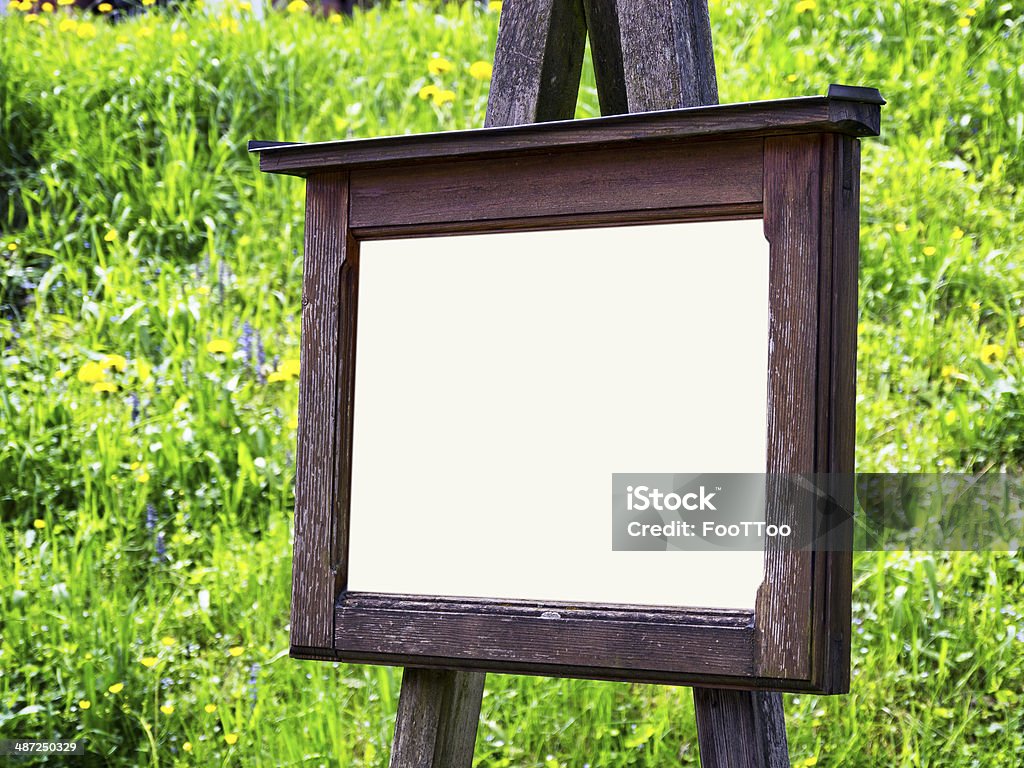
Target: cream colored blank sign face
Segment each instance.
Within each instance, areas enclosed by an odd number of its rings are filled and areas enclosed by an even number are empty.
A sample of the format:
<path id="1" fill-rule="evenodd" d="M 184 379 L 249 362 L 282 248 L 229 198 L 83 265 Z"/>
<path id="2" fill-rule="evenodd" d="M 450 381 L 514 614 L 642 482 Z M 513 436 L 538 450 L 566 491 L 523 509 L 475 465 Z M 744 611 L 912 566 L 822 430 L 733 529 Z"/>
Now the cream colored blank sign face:
<path id="1" fill-rule="evenodd" d="M 618 604 L 752 609 L 763 571 L 763 553 L 628 552 L 611 550 L 612 473 L 765 472 L 768 323 L 768 249 L 759 220 L 366 241 L 361 243 L 348 588 L 354 591 Z"/>

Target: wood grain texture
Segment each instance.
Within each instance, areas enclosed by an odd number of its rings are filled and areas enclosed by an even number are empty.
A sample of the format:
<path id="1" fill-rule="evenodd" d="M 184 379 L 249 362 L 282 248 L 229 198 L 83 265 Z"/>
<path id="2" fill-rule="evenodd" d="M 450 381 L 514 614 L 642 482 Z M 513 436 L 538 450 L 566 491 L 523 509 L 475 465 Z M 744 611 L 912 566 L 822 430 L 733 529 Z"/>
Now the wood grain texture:
<path id="1" fill-rule="evenodd" d="M 485 122 L 485 126 L 503 126 L 571 119 L 575 112 L 586 41 L 586 24 L 581 0 L 533 0 L 529 2 L 509 2 L 502 8 Z"/>
<path id="2" fill-rule="evenodd" d="M 854 136 L 878 135 L 880 120 L 880 105 L 817 96 L 771 101 L 711 106 L 530 125 L 498 126 L 473 130 L 316 143 L 286 145 L 258 148 L 261 171 L 305 175 L 332 169 L 339 170 L 408 164 L 414 161 L 463 158 L 506 158 L 509 165 L 529 154 L 551 155 L 594 147 L 618 147 L 625 152 L 634 142 L 731 138 L 737 136 L 768 136 L 798 133 L 836 132 Z"/>
<path id="3" fill-rule="evenodd" d="M 693 692 L 697 723 L 701 768 L 788 768 L 789 764 L 782 698 L 778 692 L 750 692 L 703 688 L 695 688 Z"/>
<path id="4" fill-rule="evenodd" d="M 301 341 L 302 363 L 299 386 L 298 447 L 296 463 L 292 604 L 290 637 L 292 646 L 331 649 L 334 631 L 334 602 L 342 585 L 333 563 L 339 535 L 339 517 L 336 506 L 338 430 L 337 412 L 339 352 L 339 319 L 342 307 L 339 285 L 346 258 L 348 194 L 348 174 L 327 173 L 311 177 L 307 183 Z"/>
<path id="5" fill-rule="evenodd" d="M 655 211 L 659 209 L 760 202 L 763 193 L 762 139 L 740 141 L 632 147 L 630 151 L 602 149 L 524 158 L 512 164 L 504 160 L 483 160 L 420 164 L 394 168 L 352 171 L 351 224 L 353 228 L 425 224 L 440 221 L 451 223 L 548 216 L 575 216 L 613 211 Z"/>
<path id="6" fill-rule="evenodd" d="M 483 673 L 428 669 L 409 667 L 404 670 L 389 768 L 469 768 L 472 764 L 473 754 L 485 678 Z"/>

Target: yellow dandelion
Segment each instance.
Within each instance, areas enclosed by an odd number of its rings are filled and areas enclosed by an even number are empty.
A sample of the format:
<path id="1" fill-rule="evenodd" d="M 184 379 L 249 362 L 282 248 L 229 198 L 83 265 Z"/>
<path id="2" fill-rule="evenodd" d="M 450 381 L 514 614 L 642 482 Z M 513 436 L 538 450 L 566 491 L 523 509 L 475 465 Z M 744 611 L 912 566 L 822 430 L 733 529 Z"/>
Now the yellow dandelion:
<path id="1" fill-rule="evenodd" d="M 491 0 L 488 4 L 488 11 L 500 13 L 502 9 L 503 4 L 501 0 Z"/>
<path id="2" fill-rule="evenodd" d="M 441 90 L 433 95 L 433 104 L 440 107 L 445 104 L 454 102 L 456 94 L 451 90 Z"/>
<path id="3" fill-rule="evenodd" d="M 959 27 L 965 29 L 969 27 L 971 22 L 970 18 L 964 17 L 959 19 L 957 23 Z"/>
<path id="4" fill-rule="evenodd" d="M 113 10 L 113 7 L 111 3 L 104 2 L 99 4 L 96 8 L 97 11 L 101 13 L 107 13 Z"/>
<path id="5" fill-rule="evenodd" d="M 453 70 L 454 66 L 448 59 L 441 57 L 435 57 L 428 60 L 428 71 L 433 75 L 441 75 L 449 72 Z"/>
<path id="6" fill-rule="evenodd" d="M 293 415 L 287 422 L 287 427 L 294 430 L 298 428 L 298 419 L 297 415 Z M 1024 318 L 1021 319 L 1024 320 Z"/>
<path id="7" fill-rule="evenodd" d="M 234 733 L 229 733 L 224 735 L 225 742 L 229 745 L 234 745 L 238 740 L 238 734 Z"/>
<path id="8" fill-rule="evenodd" d="M 34 528 L 38 530 L 44 529 L 47 525 L 45 520 L 39 519 L 35 519 L 33 523 Z"/>
<path id="9" fill-rule="evenodd" d="M 98 363 L 93 361 L 89 361 L 82 365 L 77 375 L 78 380 L 83 383 L 95 383 L 102 380 L 105 376 L 104 370 L 103 366 Z"/>
<path id="10" fill-rule="evenodd" d="M 121 692 L 124 688 L 124 684 L 119 682 L 111 685 L 108 689 L 109 693 L 113 694 L 117 694 Z"/>
<path id="11" fill-rule="evenodd" d="M 7 250 L 12 252 L 16 250 L 18 248 L 17 244 L 12 242 L 13 243 L 8 243 L 7 248 Z"/>
<path id="12" fill-rule="evenodd" d="M 160 706 L 160 710 L 163 714 L 167 715 L 171 715 L 174 711 L 174 706 L 170 704 L 165 704 Z"/>
<path id="13" fill-rule="evenodd" d="M 898 222 L 895 226 L 895 231 L 899 233 L 907 232 L 908 227 L 905 222 Z"/>
<path id="14" fill-rule="evenodd" d="M 217 705 L 211 703 L 204 706 L 204 710 L 206 713 L 211 714 L 217 711 Z"/>
<path id="15" fill-rule="evenodd" d="M 426 100 L 430 99 L 440 92 L 440 90 L 436 85 L 427 85 L 421 88 L 418 93 L 418 97 L 422 100 Z"/>
<path id="16" fill-rule="evenodd" d="M 183 743 L 182 748 L 185 752 L 191 752 L 193 748 L 193 745 L 189 742 L 187 741 Z"/>
<path id="17" fill-rule="evenodd" d="M 331 13 L 328 18 L 328 23 L 337 25 L 341 23 L 342 21 L 341 15 L 337 13 Z"/>
<path id="18" fill-rule="evenodd" d="M 937 251 L 936 247 L 932 246 L 925 246 L 922 251 L 925 256 L 933 256 Z"/>
<path id="19" fill-rule="evenodd" d="M 959 375 L 960 371 L 956 366 L 951 365 L 946 365 L 942 366 L 941 373 L 942 378 L 951 378 L 955 376 Z"/>
<path id="20" fill-rule="evenodd" d="M 168 647 L 175 645 L 176 641 L 174 637 L 169 636 L 165 636 L 161 638 L 161 644 Z"/>
<path id="21" fill-rule="evenodd" d="M 308 10 L 309 6 L 305 0 L 293 0 L 287 4 L 287 11 L 290 13 L 299 13 Z"/>
<path id="22" fill-rule="evenodd" d="M 109 229 L 104 235 L 103 240 L 108 243 L 112 243 L 118 240 L 119 235 L 117 231 L 113 229 Z"/>
<path id="23" fill-rule="evenodd" d="M 197 288 L 196 291 L 199 295 L 207 296 L 210 295 L 211 291 L 210 287 L 206 285 L 202 285 Z"/>
<path id="24" fill-rule="evenodd" d="M 137 376 L 140 382 L 148 382 L 151 378 L 151 366 L 147 361 L 139 359 L 135 364 Z"/>
<path id="25" fill-rule="evenodd" d="M 159 661 L 159 659 L 155 657 L 150 656 L 148 657 L 144 657 L 139 661 L 144 667 L 149 668 L 153 668 Z"/>
<path id="26" fill-rule="evenodd" d="M 494 69 L 489 61 L 479 60 L 474 62 L 470 65 L 469 72 L 472 77 L 478 80 L 487 80 L 491 78 Z"/>
<path id="27" fill-rule="evenodd" d="M 965 235 L 965 231 L 958 226 L 954 228 L 951 236 L 954 241 L 962 239 Z"/>
<path id="28" fill-rule="evenodd" d="M 171 37 L 172 44 L 176 46 L 184 44 L 188 40 L 188 35 L 184 31 L 178 30 L 173 33 Z M 210 291 L 207 287 L 207 293 Z"/>
<path id="29" fill-rule="evenodd" d="M 300 360 L 295 358 L 289 358 L 282 361 L 280 365 L 279 370 L 287 376 L 294 378 L 299 376 L 300 370 Z"/>
<path id="30" fill-rule="evenodd" d="M 84 699 L 78 702 L 78 705 L 81 710 L 88 710 L 91 706 L 91 701 Z"/>
<path id="31" fill-rule="evenodd" d="M 232 351 L 233 347 L 232 343 L 228 340 L 224 339 L 214 339 L 209 342 L 206 347 L 207 351 L 212 354 L 228 354 Z"/>
<path id="32" fill-rule="evenodd" d="M 78 26 L 78 23 L 76 19 L 68 17 L 61 20 L 58 25 L 58 30 L 61 32 L 71 32 L 76 30 Z"/>
<path id="33" fill-rule="evenodd" d="M 273 383 L 287 381 L 291 378 L 286 375 L 280 371 L 271 372 L 267 378 L 268 383 Z"/>
<path id="34" fill-rule="evenodd" d="M 22 0 L 16 6 L 18 10 L 25 12 L 32 10 L 33 4 L 32 0 Z"/>
<path id="35" fill-rule="evenodd" d="M 136 481 L 141 484 L 145 484 L 149 482 L 151 478 L 150 474 L 146 471 L 142 471 L 135 476 Z"/>
<path id="36" fill-rule="evenodd" d="M 790 74 L 786 76 L 786 81 L 790 83 L 794 83 L 798 80 L 798 76 L 795 74 Z"/>
<path id="37" fill-rule="evenodd" d="M 117 386 L 110 382 L 101 381 L 93 384 L 92 389 L 93 393 L 117 393 Z"/>
<path id="38" fill-rule="evenodd" d="M 46 13 L 54 13 L 55 9 L 54 5 L 50 2 L 46 2 L 42 4 L 41 9 Z"/>
<path id="39" fill-rule="evenodd" d="M 242 655 L 244 651 L 244 647 L 240 646 L 235 646 L 230 648 L 228 652 L 229 652 L 230 656 L 234 657 L 238 657 Z"/>
<path id="40" fill-rule="evenodd" d="M 82 39 L 91 39 L 95 38 L 97 34 L 95 25 L 91 22 L 87 21 L 82 21 L 77 25 L 76 32 L 77 36 Z"/>
<path id="41" fill-rule="evenodd" d="M 142 0 L 143 7 L 144 6 L 150 6 L 155 5 L 156 0 Z"/>
<path id="42" fill-rule="evenodd" d="M 977 13 L 976 9 L 972 8 L 969 8 L 964 11 L 966 17 L 974 17 Z"/>
<path id="43" fill-rule="evenodd" d="M 806 12 L 815 10 L 817 6 L 816 0 L 799 0 L 795 6 L 795 13 L 800 14 Z"/>
<path id="44" fill-rule="evenodd" d="M 981 305 L 980 302 L 976 301 L 972 301 L 969 305 L 972 311 L 977 311 L 981 309 Z"/>
<path id="45" fill-rule="evenodd" d="M 252 6 L 250 2 L 243 1 L 236 4 L 239 10 L 247 12 L 252 10 Z"/>
<path id="46" fill-rule="evenodd" d="M 1018 322 L 1017 327 L 1020 328 L 1024 328 L 1024 316 L 1022 316 L 1022 317 L 1018 319 Z"/>
<path id="47" fill-rule="evenodd" d="M 127 365 L 127 361 L 125 357 L 117 354 L 109 354 L 103 356 L 99 362 L 100 366 L 106 369 L 113 368 L 120 372 L 126 371 Z"/>
<path id="48" fill-rule="evenodd" d="M 1005 356 L 1005 349 L 1002 345 L 996 344 L 987 344 L 982 347 L 980 355 L 981 360 L 986 363 L 991 363 L 1003 360 Z"/>
<path id="49" fill-rule="evenodd" d="M 139 37 L 146 38 L 152 37 L 154 33 L 154 28 L 151 26 L 142 26 L 138 28 L 137 33 Z"/>
<path id="50" fill-rule="evenodd" d="M 957 418 L 957 414 L 955 410 L 948 410 L 944 416 L 944 421 L 946 425 L 951 425 L 956 422 Z"/>
<path id="51" fill-rule="evenodd" d="M 58 7 L 59 6 L 69 6 L 74 4 L 75 0 L 57 0 Z"/>
<path id="52" fill-rule="evenodd" d="M 138 469 L 142 466 L 141 462 L 137 461 L 133 461 L 130 465 L 130 471 L 134 471 Z"/>

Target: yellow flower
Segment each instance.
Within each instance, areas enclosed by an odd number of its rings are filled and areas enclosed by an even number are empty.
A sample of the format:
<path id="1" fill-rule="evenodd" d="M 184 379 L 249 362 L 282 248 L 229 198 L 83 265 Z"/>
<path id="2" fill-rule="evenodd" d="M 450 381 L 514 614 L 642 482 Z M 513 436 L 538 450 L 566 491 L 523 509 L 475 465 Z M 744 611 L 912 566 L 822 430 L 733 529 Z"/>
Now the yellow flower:
<path id="1" fill-rule="evenodd" d="M 981 360 L 986 363 L 990 363 L 1002 360 L 1005 356 L 1005 350 L 1003 346 L 998 344 L 985 344 L 982 348 L 980 355 Z"/>
<path id="2" fill-rule="evenodd" d="M 189 742 L 187 741 L 183 743 L 182 748 L 185 752 L 191 752 L 193 748 L 193 745 Z"/>
<path id="3" fill-rule="evenodd" d="M 109 686 L 108 691 L 112 694 L 117 694 L 121 692 L 124 688 L 124 684 L 119 682 Z"/>
<path id="4" fill-rule="evenodd" d="M 225 354 L 229 354 L 233 348 L 232 344 L 229 340 L 223 339 L 216 339 L 209 342 L 206 347 L 207 351 L 212 354 L 216 354 L 220 353 Z"/>
<path id="5" fill-rule="evenodd" d="M 816 7 L 816 0 L 799 0 L 794 7 L 797 14 L 800 14 L 805 12 L 814 10 Z"/>
<path id="6" fill-rule="evenodd" d="M 32 13 L 24 16 L 26 23 L 35 23 L 41 26 L 48 26 L 49 21 L 45 18 L 40 17 L 36 14 Z"/>
<path id="7" fill-rule="evenodd" d="M 287 4 L 287 11 L 290 13 L 298 13 L 306 11 L 309 8 L 308 3 L 303 0 L 293 0 Z"/>
<path id="8" fill-rule="evenodd" d="M 965 16 L 970 17 L 974 17 L 977 13 L 976 9 L 973 8 L 969 8 L 965 10 Z"/>
<path id="9" fill-rule="evenodd" d="M 229 733 L 224 735 L 225 742 L 229 745 L 234 745 L 238 740 L 238 734 L 234 733 Z"/>
<path id="10" fill-rule="evenodd" d="M 73 5 L 75 1 L 76 0 L 57 0 L 57 4 L 60 6 L 66 6 Z"/>
<path id="11" fill-rule="evenodd" d="M 140 382 L 148 382 L 151 378 L 151 366 L 144 360 L 138 359 L 136 362 L 136 370 L 137 376 Z"/>
<path id="12" fill-rule="evenodd" d="M 795 74 L 789 74 L 786 78 L 787 82 L 792 83 L 796 82 L 798 78 L 799 77 Z"/>
<path id="13" fill-rule="evenodd" d="M 91 706 L 91 701 L 83 699 L 78 702 L 78 705 L 81 710 L 88 710 Z"/>
<path id="14" fill-rule="evenodd" d="M 278 370 L 287 376 L 294 378 L 299 376 L 300 370 L 300 359 L 289 358 L 282 361 Z"/>
<path id="15" fill-rule="evenodd" d="M 161 639 L 161 643 L 165 646 L 169 647 L 174 645 L 176 641 L 173 637 L 169 636 L 165 636 Z"/>
<path id="16" fill-rule="evenodd" d="M 427 65 L 428 71 L 433 75 L 440 75 L 451 71 L 455 67 L 448 59 L 441 57 L 430 58 Z"/>
<path id="17" fill-rule="evenodd" d="M 125 357 L 117 354 L 107 354 L 102 357 L 99 363 L 103 369 L 114 368 L 120 372 L 126 371 L 127 361 Z"/>
<path id="18" fill-rule="evenodd" d="M 418 95 L 421 100 L 428 100 L 440 92 L 440 89 L 435 85 L 430 84 L 423 87 L 419 90 Z"/>
<path id="19" fill-rule="evenodd" d="M 173 33 L 171 37 L 172 44 L 176 45 L 182 45 L 187 41 L 188 37 L 184 31 L 178 30 Z M 207 287 L 207 293 L 210 291 Z"/>
<path id="20" fill-rule="evenodd" d="M 474 62 L 470 65 L 469 72 L 472 77 L 479 80 L 487 80 L 491 78 L 493 70 L 491 63 L 483 60 L 479 60 Z"/>
<path id="21" fill-rule="evenodd" d="M 960 372 L 956 366 L 946 364 L 942 367 L 941 372 L 941 376 L 944 378 L 950 378 L 955 376 L 959 374 Z"/>
<path id="22" fill-rule="evenodd" d="M 951 236 L 953 240 L 958 240 L 962 239 L 965 235 L 965 231 L 958 226 L 953 230 L 953 231 Z"/>
<path id="23" fill-rule="evenodd" d="M 50 2 L 46 2 L 42 4 L 41 9 L 46 13 L 53 13 L 55 9 L 54 5 Z"/>
<path id="24" fill-rule="evenodd" d="M 237 4 L 238 9 L 242 11 L 246 11 L 247 12 L 252 10 L 251 2 L 243 1 Z"/>
<path id="25" fill-rule="evenodd" d="M 25 12 L 32 10 L 33 4 L 32 0 L 22 0 L 17 6 L 18 10 Z"/>
<path id="26" fill-rule="evenodd" d="M 289 377 L 280 371 L 275 371 L 270 373 L 267 379 L 268 383 L 273 383 L 285 381 L 288 381 L 290 377 Z"/>
<path id="27" fill-rule="evenodd" d="M 137 461 L 133 461 L 130 465 L 130 471 L 134 471 L 138 469 L 142 466 L 141 462 Z"/>
<path id="28" fill-rule="evenodd" d="M 163 714 L 167 715 L 171 715 L 174 711 L 174 706 L 170 704 L 165 704 L 160 706 L 160 710 Z"/>
<path id="29" fill-rule="evenodd" d="M 445 105 L 443 104 L 454 102 L 455 98 L 455 93 L 451 90 L 441 90 L 433 95 L 433 104 L 439 107 Z"/>
<path id="30" fill-rule="evenodd" d="M 340 24 L 342 21 L 341 15 L 338 13 L 331 13 L 328 18 L 328 22 L 331 24 Z"/>
<path id="31" fill-rule="evenodd" d="M 150 474 L 146 471 L 143 471 L 137 474 L 135 478 L 138 483 L 143 484 L 148 483 L 151 478 Z"/>
<path id="32" fill-rule="evenodd" d="M 298 428 L 298 419 L 297 415 L 294 415 L 288 420 L 287 424 L 288 428 L 293 429 L 293 430 Z M 1021 319 L 1024 320 L 1024 318 Z"/>
<path id="33" fill-rule="evenodd" d="M 61 20 L 58 26 L 59 31 L 66 32 L 75 31 L 79 23 L 73 18 L 68 17 Z"/>
<path id="34" fill-rule="evenodd" d="M 146 38 L 152 37 L 154 33 L 153 27 L 149 26 L 142 26 L 138 28 L 137 33 L 139 37 Z"/>
<path id="35" fill-rule="evenodd" d="M 944 416 L 944 420 L 945 424 L 950 425 L 956 422 L 957 418 L 957 414 L 955 410 L 949 410 Z"/>
<path id="36" fill-rule="evenodd" d="M 1017 327 L 1020 328 L 1024 328 L 1024 316 L 1022 316 L 1018 321 Z"/>
<path id="37" fill-rule="evenodd" d="M 923 249 L 923 254 L 930 257 L 936 253 L 937 249 L 933 246 L 925 246 Z"/>
<path id="38" fill-rule="evenodd" d="M 13 251 L 17 250 L 17 246 L 18 247 L 16 243 L 8 243 L 7 248 L 8 251 Z"/>
<path id="39" fill-rule="evenodd" d="M 969 18 L 963 17 L 958 20 L 958 26 L 965 29 L 970 26 L 971 22 Z"/>
<path id="40" fill-rule="evenodd" d="M 899 233 L 906 232 L 908 228 L 907 224 L 903 222 L 898 222 L 895 226 L 895 231 Z"/>
<path id="41" fill-rule="evenodd" d="M 488 10 L 494 12 L 500 13 L 503 5 L 501 0 L 491 0 L 488 4 Z"/>
<path id="42" fill-rule="evenodd" d="M 210 703 L 212 704 L 206 704 L 204 708 L 205 712 L 210 714 L 214 713 L 217 709 L 217 705 Z"/>
<path id="43" fill-rule="evenodd" d="M 83 383 L 94 383 L 100 381 L 104 378 L 104 369 L 98 362 L 90 361 L 83 364 L 77 375 L 78 380 Z"/>
<path id="44" fill-rule="evenodd" d="M 237 657 L 242 655 L 244 651 L 244 647 L 240 646 L 234 646 L 229 649 L 229 654 L 233 657 Z"/>
<path id="45" fill-rule="evenodd" d="M 155 4 L 156 0 L 142 0 L 143 7 L 144 6 L 151 6 Z"/>
<path id="46" fill-rule="evenodd" d="M 969 305 L 972 311 L 977 311 L 981 309 L 981 305 L 980 302 L 976 301 L 972 301 Z"/>
<path id="47" fill-rule="evenodd" d="M 113 10 L 112 3 L 104 2 L 99 4 L 96 8 L 97 11 L 101 13 L 107 13 Z"/>
<path id="48" fill-rule="evenodd" d="M 33 523 L 34 528 L 38 530 L 44 529 L 46 526 L 46 522 L 41 519 L 35 519 Z"/>
<path id="49" fill-rule="evenodd" d="M 101 381 L 93 384 L 92 389 L 93 393 L 117 393 L 117 386 L 114 384 L 109 382 Z"/>
<path id="50" fill-rule="evenodd" d="M 82 39 L 91 39 L 96 37 L 96 30 L 95 26 L 92 22 L 82 21 L 77 25 L 76 32 L 77 36 Z"/>
<path id="51" fill-rule="evenodd" d="M 139 661 L 144 667 L 148 668 L 152 668 L 158 663 L 159 659 L 155 657 L 144 657 Z"/>

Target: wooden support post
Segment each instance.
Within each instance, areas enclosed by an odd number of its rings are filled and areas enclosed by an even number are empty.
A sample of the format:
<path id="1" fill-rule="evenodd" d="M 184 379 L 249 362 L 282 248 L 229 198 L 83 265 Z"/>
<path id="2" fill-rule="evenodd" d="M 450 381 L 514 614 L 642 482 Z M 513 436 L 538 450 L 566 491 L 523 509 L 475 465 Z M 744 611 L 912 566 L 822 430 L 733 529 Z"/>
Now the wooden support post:
<path id="1" fill-rule="evenodd" d="M 707 0 L 516 0 L 506 3 L 501 16 L 485 125 L 489 127 L 567 119 L 574 116 L 587 33 L 590 37 L 601 110 L 604 115 L 680 108 L 718 103 L 718 96 Z M 481 673 L 405 669 L 390 768 L 468 768 L 471 764 L 485 676 Z M 789 765 L 782 698 L 779 693 L 693 688 L 702 768 L 781 768 Z"/>

